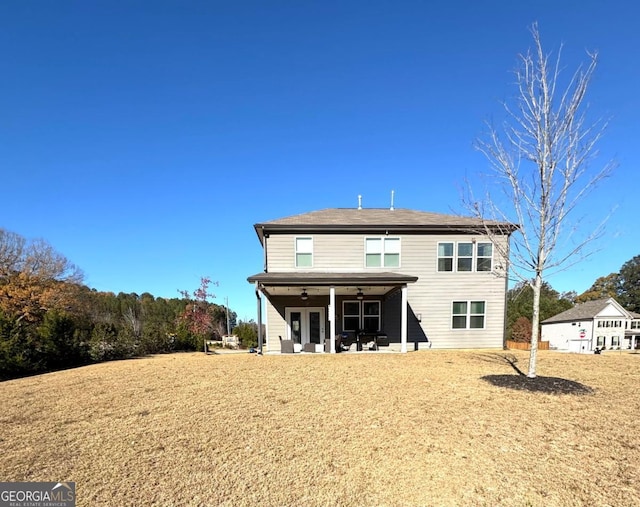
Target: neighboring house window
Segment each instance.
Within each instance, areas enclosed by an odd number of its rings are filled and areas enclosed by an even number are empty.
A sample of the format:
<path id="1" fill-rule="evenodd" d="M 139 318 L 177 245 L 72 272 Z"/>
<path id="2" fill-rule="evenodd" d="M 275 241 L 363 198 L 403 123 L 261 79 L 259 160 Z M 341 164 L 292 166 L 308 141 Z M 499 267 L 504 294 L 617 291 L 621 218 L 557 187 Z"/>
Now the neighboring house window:
<path id="1" fill-rule="evenodd" d="M 295 249 L 296 267 L 311 267 L 313 264 L 313 239 L 309 237 L 302 237 L 298 238 L 295 238 Z"/>
<path id="2" fill-rule="evenodd" d="M 400 267 L 400 238 L 365 238 L 365 263 L 366 267 Z"/>
<path id="3" fill-rule="evenodd" d="M 598 336 L 596 346 L 600 348 L 605 346 L 605 337 L 603 336 Z"/>
<path id="4" fill-rule="evenodd" d="M 453 271 L 453 243 L 438 243 L 438 271 L 443 272 L 449 272 Z"/>
<path id="5" fill-rule="evenodd" d="M 457 271 L 462 272 L 468 272 L 472 271 L 473 265 L 473 243 L 458 243 L 457 248 Z"/>
<path id="6" fill-rule="evenodd" d="M 451 242 L 442 242 L 438 244 L 438 263 L 437 270 L 440 272 L 453 272 L 455 267 L 455 271 L 460 272 L 490 272 L 493 267 L 493 247 L 492 243 L 459 242 L 455 244 Z"/>
<path id="7" fill-rule="evenodd" d="M 632 321 L 631 324 L 631 329 L 640 329 L 640 322 L 634 321 Z"/>
<path id="8" fill-rule="evenodd" d="M 612 336 L 611 342 L 611 346 L 614 347 L 619 347 L 620 345 L 620 340 L 619 336 Z"/>
<path id="9" fill-rule="evenodd" d="M 484 329 L 485 313 L 485 301 L 454 301 L 452 307 L 452 329 Z"/>
<path id="10" fill-rule="evenodd" d="M 380 330 L 381 320 L 381 305 L 380 301 L 343 301 L 343 331 L 354 331 L 376 332 Z"/>
<path id="11" fill-rule="evenodd" d="M 476 270 L 480 272 L 483 271 L 492 271 L 492 257 L 493 247 L 492 243 L 477 243 L 477 253 Z"/>

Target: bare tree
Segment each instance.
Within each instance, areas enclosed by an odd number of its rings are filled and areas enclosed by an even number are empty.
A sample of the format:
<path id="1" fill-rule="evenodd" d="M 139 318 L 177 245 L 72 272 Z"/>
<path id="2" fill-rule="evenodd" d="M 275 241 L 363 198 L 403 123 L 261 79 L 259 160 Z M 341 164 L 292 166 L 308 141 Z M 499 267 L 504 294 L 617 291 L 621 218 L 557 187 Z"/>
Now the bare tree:
<path id="1" fill-rule="evenodd" d="M 496 195 L 488 191 L 482 200 L 476 201 L 471 190 L 465 200 L 466 207 L 485 222 L 497 220 L 516 222 L 519 226 L 519 234 L 514 234 L 510 251 L 500 252 L 510 257 L 512 275 L 530 284 L 533 290 L 533 311 L 530 355 L 528 377 L 535 378 L 540 316 L 540 294 L 545 276 L 564 269 L 583 259 L 590 253 L 586 247 L 603 232 L 604 221 L 585 234 L 580 231 L 576 208 L 590 190 L 613 170 L 614 164 L 608 163 L 598 170 L 590 170 L 590 164 L 597 155 L 596 145 L 604 133 L 607 121 L 587 122 L 585 97 L 597 64 L 597 53 L 587 53 L 588 59 L 563 85 L 559 55 L 553 59 L 543 49 L 536 23 L 531 28 L 534 49 L 520 56 L 520 65 L 515 71 L 517 95 L 512 104 L 504 102 L 507 118 L 500 132 L 489 124 L 487 137 L 478 140 L 476 146 L 489 160 L 493 187 L 502 191 Z M 487 226 L 487 234 L 496 234 Z M 498 250 L 502 243 L 496 242 Z"/>
<path id="2" fill-rule="evenodd" d="M 54 280 L 72 283 L 80 283 L 84 277 L 82 271 L 64 256 L 58 252 L 46 241 L 42 239 L 28 241 L 23 237 L 16 233 L 0 228 L 0 279 L 21 273 L 25 276 L 36 277 L 45 280 Z"/>
<path id="3" fill-rule="evenodd" d="M 23 264 L 26 241 L 22 236 L 7 230 L 0 228 L 0 278 L 7 277 L 21 270 Z"/>

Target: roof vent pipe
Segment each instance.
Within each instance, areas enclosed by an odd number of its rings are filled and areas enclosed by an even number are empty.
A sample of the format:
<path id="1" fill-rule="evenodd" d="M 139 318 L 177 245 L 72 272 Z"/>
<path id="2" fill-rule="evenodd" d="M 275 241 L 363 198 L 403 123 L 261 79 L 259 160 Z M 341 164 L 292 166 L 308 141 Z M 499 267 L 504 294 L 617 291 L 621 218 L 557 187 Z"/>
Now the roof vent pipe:
<path id="1" fill-rule="evenodd" d="M 391 190 L 391 203 L 390 210 L 393 211 L 394 209 L 394 190 Z"/>
<path id="2" fill-rule="evenodd" d="M 362 195 L 358 195 L 358 210 L 361 210 L 362 208 Z"/>

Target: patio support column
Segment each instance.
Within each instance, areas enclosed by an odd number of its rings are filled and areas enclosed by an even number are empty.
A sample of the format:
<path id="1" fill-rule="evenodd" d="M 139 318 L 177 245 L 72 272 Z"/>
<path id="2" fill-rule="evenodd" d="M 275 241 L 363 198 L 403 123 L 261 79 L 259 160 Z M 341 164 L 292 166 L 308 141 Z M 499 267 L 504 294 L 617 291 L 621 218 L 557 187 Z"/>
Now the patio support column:
<path id="1" fill-rule="evenodd" d="M 330 332 L 330 353 L 335 353 L 336 351 L 335 345 L 336 325 L 335 318 L 336 320 L 335 299 L 335 287 L 331 285 L 329 296 L 329 310 Z"/>
<path id="2" fill-rule="evenodd" d="M 258 282 L 256 282 L 255 287 L 255 291 L 257 299 L 257 306 L 258 340 L 258 354 L 261 355 L 263 354 L 263 346 L 262 323 L 262 304 L 260 292 L 260 288 Z"/>
<path id="3" fill-rule="evenodd" d="M 407 335 L 408 313 L 407 306 L 408 308 L 408 301 L 407 294 L 408 292 L 407 285 L 403 285 L 401 291 L 401 352 L 406 354 L 407 350 Z"/>

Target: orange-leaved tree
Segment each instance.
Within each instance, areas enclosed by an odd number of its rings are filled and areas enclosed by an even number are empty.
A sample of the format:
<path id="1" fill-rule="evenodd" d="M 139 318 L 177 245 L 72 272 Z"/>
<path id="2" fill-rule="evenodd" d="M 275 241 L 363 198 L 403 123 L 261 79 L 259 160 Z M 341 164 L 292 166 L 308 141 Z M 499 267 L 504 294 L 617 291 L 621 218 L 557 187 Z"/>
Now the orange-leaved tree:
<path id="1" fill-rule="evenodd" d="M 206 353 L 206 337 L 211 334 L 214 329 L 214 319 L 212 313 L 211 306 L 208 300 L 210 298 L 215 298 L 215 294 L 209 292 L 210 285 L 218 285 L 217 281 L 213 283 L 209 277 L 201 277 L 200 286 L 192 293 L 186 290 L 179 290 L 179 292 L 188 302 L 183 313 L 179 316 L 179 320 L 195 337 L 199 342 L 204 344 L 204 349 Z"/>

